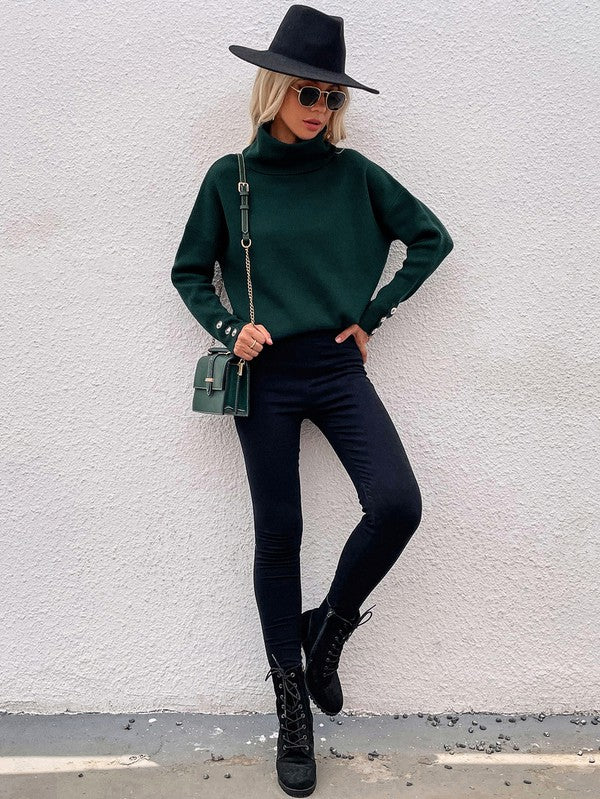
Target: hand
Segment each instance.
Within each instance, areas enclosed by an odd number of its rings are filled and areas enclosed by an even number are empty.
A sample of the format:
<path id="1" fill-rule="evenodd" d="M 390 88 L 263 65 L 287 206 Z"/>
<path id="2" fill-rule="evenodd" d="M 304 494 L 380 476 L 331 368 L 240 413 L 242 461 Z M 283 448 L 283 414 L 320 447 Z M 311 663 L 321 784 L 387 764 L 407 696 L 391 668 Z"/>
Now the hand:
<path id="1" fill-rule="evenodd" d="M 242 328 L 236 339 L 233 351 L 235 355 L 247 361 L 254 359 L 262 350 L 265 343 L 274 344 L 267 329 L 262 325 L 255 325 L 248 323 L 242 327 Z"/>
<path id="2" fill-rule="evenodd" d="M 336 336 L 336 342 L 339 338 L 340 342 L 346 339 L 348 336 L 353 335 L 362 356 L 363 363 L 366 363 L 367 359 L 367 348 L 366 346 L 371 337 L 367 332 L 360 328 L 358 324 L 353 324 L 344 330 Z"/>

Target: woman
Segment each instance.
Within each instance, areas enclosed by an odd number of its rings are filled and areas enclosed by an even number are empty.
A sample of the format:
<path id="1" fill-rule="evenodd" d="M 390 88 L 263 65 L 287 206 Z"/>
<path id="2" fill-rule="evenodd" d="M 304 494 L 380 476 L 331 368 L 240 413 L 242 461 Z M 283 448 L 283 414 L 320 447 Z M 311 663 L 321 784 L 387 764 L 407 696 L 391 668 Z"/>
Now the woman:
<path id="1" fill-rule="evenodd" d="M 370 337 L 429 276 L 454 247 L 450 236 L 434 213 L 385 170 L 355 150 L 335 146 L 346 137 L 344 122 L 351 87 L 380 93 L 346 75 L 343 20 L 304 5 L 291 5 L 267 51 L 231 45 L 234 55 L 259 66 L 251 98 L 252 142 L 243 150 L 249 184 L 252 292 L 257 324 L 248 323 L 248 287 L 241 244 L 237 156 L 233 153 L 221 157 L 209 167 L 187 224 L 172 270 L 172 282 L 200 324 L 236 354 L 250 362 L 250 416 L 234 418 L 246 466 L 253 508 L 255 537 L 254 586 L 266 651 L 275 690 L 279 725 L 276 767 L 280 786 L 291 796 L 308 796 L 316 786 L 313 727 L 309 695 L 326 714 L 339 713 L 344 699 L 337 671 L 343 644 L 371 612 L 360 613 L 361 604 L 390 569 L 419 525 L 422 509 L 420 491 L 400 438 L 364 367 Z M 302 519 L 298 465 L 301 421 L 308 417 L 327 437 L 355 485 L 364 515 L 345 543 L 332 584 L 320 605 L 301 613 L 300 555 Z M 402 269 L 371 300 L 395 238 L 408 245 Z M 217 298 L 212 282 L 217 259 L 233 310 L 229 312 Z"/>

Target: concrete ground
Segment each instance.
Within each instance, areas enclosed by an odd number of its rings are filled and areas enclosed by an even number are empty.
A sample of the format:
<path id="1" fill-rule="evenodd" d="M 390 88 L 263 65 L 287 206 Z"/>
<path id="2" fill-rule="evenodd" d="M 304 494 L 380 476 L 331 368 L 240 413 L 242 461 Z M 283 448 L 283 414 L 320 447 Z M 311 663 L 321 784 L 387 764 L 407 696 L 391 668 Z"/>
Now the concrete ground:
<path id="1" fill-rule="evenodd" d="M 486 714 L 390 716 L 338 715 L 334 719 L 315 712 L 314 722 L 318 785 L 313 795 L 327 799 L 396 799 L 403 796 L 418 799 L 503 799 L 576 797 L 600 799 L 600 717 L 592 715 L 535 716 Z M 0 713 L 0 799 L 126 799 L 218 799 L 286 796 L 276 782 L 274 763 L 278 724 L 276 714 L 211 715 L 158 712 L 126 715 L 85 714 L 35 715 Z"/>

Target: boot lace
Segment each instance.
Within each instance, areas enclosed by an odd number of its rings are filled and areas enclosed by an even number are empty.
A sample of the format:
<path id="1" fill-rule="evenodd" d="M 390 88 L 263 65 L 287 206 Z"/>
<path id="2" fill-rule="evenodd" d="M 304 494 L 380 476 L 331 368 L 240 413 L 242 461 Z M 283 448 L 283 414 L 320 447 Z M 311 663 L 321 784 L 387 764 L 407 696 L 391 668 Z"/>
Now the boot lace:
<path id="1" fill-rule="evenodd" d="M 296 670 L 286 673 L 273 654 L 274 661 L 278 664 L 271 668 L 265 677 L 265 681 L 274 674 L 277 676 L 277 687 L 283 691 L 277 694 L 282 701 L 282 714 L 279 719 L 283 750 L 301 748 L 309 750 L 307 733 L 301 731 L 307 729 L 306 722 L 306 715 L 303 709 L 300 692 L 294 678 Z M 297 668 L 300 675 L 301 666 Z"/>
<path id="2" fill-rule="evenodd" d="M 357 627 L 367 622 L 371 619 L 373 605 L 357 618 L 355 622 L 349 622 L 335 614 L 332 618 L 339 622 L 339 628 L 332 639 L 325 658 L 326 665 L 324 665 L 321 673 L 323 678 L 328 678 L 338 669 L 342 648 Z"/>

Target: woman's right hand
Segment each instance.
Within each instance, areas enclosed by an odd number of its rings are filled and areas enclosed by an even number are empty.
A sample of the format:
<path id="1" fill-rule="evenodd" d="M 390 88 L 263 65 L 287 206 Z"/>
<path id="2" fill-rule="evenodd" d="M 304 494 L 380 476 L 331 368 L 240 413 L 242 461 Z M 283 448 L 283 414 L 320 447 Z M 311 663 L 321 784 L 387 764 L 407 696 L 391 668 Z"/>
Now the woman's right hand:
<path id="1" fill-rule="evenodd" d="M 241 330 L 237 337 L 233 351 L 235 355 L 247 361 L 251 360 L 262 351 L 265 342 L 273 344 L 271 337 L 267 329 L 262 325 L 254 325 L 248 322 Z"/>

